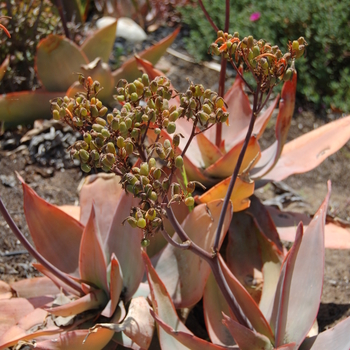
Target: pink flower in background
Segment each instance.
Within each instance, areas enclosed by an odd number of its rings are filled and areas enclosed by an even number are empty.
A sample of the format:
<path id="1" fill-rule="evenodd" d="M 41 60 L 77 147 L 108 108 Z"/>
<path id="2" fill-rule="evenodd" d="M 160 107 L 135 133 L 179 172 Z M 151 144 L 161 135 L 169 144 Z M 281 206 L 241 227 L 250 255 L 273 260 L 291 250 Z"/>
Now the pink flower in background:
<path id="1" fill-rule="evenodd" d="M 260 12 L 256 12 L 252 13 L 250 17 L 250 21 L 254 21 L 252 22 L 259 20 L 259 19 L 261 16 Z"/>

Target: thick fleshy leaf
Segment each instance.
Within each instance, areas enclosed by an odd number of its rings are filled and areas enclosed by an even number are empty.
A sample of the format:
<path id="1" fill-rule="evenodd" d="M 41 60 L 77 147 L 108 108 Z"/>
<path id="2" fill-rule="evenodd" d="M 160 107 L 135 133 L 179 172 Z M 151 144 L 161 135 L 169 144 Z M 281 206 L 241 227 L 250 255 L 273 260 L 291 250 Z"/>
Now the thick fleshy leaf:
<path id="1" fill-rule="evenodd" d="M 3 78 L 3 77 L 5 74 L 9 65 L 10 61 L 10 57 L 8 54 L 5 59 L 0 65 L 0 82 Z"/>
<path id="2" fill-rule="evenodd" d="M 116 34 L 117 20 L 102 28 L 97 30 L 90 36 L 84 41 L 80 48 L 85 54 L 89 61 L 92 61 L 99 57 L 105 62 L 108 63 L 111 52 L 112 52 Z"/>
<path id="3" fill-rule="evenodd" d="M 211 177 L 224 178 L 228 176 L 231 176 L 236 166 L 237 161 L 243 145 L 243 141 L 229 150 L 227 153 L 206 169 L 205 168 L 204 174 Z M 257 140 L 256 136 L 252 136 L 249 141 L 247 149 L 239 172 L 241 172 L 247 168 L 248 166 L 252 166 L 258 161 L 260 152 L 260 147 Z M 254 161 L 254 163 L 251 162 Z"/>
<path id="4" fill-rule="evenodd" d="M 217 162 L 217 161 L 223 157 L 223 155 L 219 148 L 204 135 L 204 133 L 201 133 L 196 136 L 198 147 L 202 155 L 205 167 L 206 168 Z M 211 176 L 216 177 L 224 177 L 225 175 L 220 173 L 219 176 L 217 173 Z"/>
<path id="5" fill-rule="evenodd" d="M 108 299 L 106 293 L 102 290 L 95 290 L 90 293 L 83 296 L 66 304 L 59 306 L 54 307 L 47 309 L 48 312 L 56 316 L 68 317 L 69 316 L 77 315 L 83 312 L 100 308 L 106 305 Z"/>
<path id="6" fill-rule="evenodd" d="M 141 348 L 128 337 L 123 333 L 125 332 L 116 332 L 118 333 L 114 333 L 113 338 L 112 337 L 113 342 L 123 346 L 125 348 L 129 348 L 135 350 L 142 350 Z M 119 347 L 116 348 L 119 349 Z M 112 348 L 113 350 L 115 349 L 113 348 Z"/>
<path id="7" fill-rule="evenodd" d="M 228 330 L 222 322 L 223 317 L 222 313 L 229 314 L 230 310 L 228 305 L 223 296 L 215 280 L 214 276 L 211 272 L 206 284 L 203 297 L 203 309 L 205 322 L 208 333 L 211 340 L 214 344 L 230 346 L 236 344 L 232 336 Z"/>
<path id="8" fill-rule="evenodd" d="M 111 257 L 111 263 L 110 261 L 111 266 L 110 271 L 110 301 L 102 313 L 103 316 L 110 318 L 113 314 L 119 302 L 119 298 L 122 290 L 123 284 L 122 272 L 120 266 L 119 262 L 114 253 L 113 253 Z"/>
<path id="9" fill-rule="evenodd" d="M 81 210 L 80 217 L 80 222 L 85 226 L 91 213 L 91 206 L 94 201 L 95 204 L 96 217 L 103 243 L 106 240 L 115 212 L 117 206 L 120 200 L 120 197 L 123 192 L 122 186 L 120 184 L 120 178 L 113 174 L 99 173 L 99 174 L 87 176 L 80 191 L 80 206 Z"/>
<path id="10" fill-rule="evenodd" d="M 103 245 L 98 225 L 97 223 L 94 203 L 91 209 L 91 213 L 82 235 L 79 256 L 79 264 L 80 278 L 86 282 L 104 290 L 109 295 L 109 290 L 107 280 L 107 260 L 103 249 Z"/>
<path id="11" fill-rule="evenodd" d="M 241 307 L 245 315 L 252 325 L 255 330 L 260 333 L 264 335 L 272 341 L 273 341 L 274 337 L 271 329 L 269 324 L 260 310 L 258 306 L 250 295 L 244 287 L 232 273 L 219 253 L 219 261 L 225 278 L 227 282 L 229 287 L 237 300 L 238 303 Z"/>
<path id="12" fill-rule="evenodd" d="M 10 327 L 1 336 L 1 328 L 0 331 L 0 349 L 5 349 L 12 346 L 16 345 L 19 341 L 24 340 L 28 341 L 35 338 L 40 337 L 44 337 L 59 333 L 64 330 L 54 325 L 51 319 L 48 315 L 47 311 L 38 308 L 32 311 L 29 311 L 13 325 L 9 324 Z M 18 307 L 24 306 L 22 302 L 18 302 Z M 2 313 L 4 309 L 5 313 L 7 308 L 2 308 Z M 13 299 L 13 301 L 17 301 L 19 299 Z M 26 311 L 25 306 L 23 311 Z M 12 319 L 9 316 L 8 320 Z"/>
<path id="13" fill-rule="evenodd" d="M 253 169 L 252 174 L 255 178 L 259 178 L 263 176 L 273 168 L 277 162 L 282 152 L 282 150 L 286 141 L 292 118 L 294 111 L 297 80 L 297 73 L 295 72 L 291 81 L 285 82 L 282 89 L 281 96 L 275 130 L 276 140 L 269 148 L 262 152 L 262 156 L 257 164 L 255 169 Z"/>
<path id="14" fill-rule="evenodd" d="M 130 210 L 132 206 L 138 206 L 139 201 L 124 192 L 120 195 L 118 203 L 115 208 L 115 211 L 105 243 L 105 247 L 106 255 L 110 257 L 113 252 L 118 259 L 121 267 L 123 278 L 123 296 L 125 300 L 129 300 L 136 291 L 142 279 L 144 272 L 144 267 L 141 254 L 141 241 L 143 237 L 142 230 L 133 228 L 127 223 L 123 224 L 123 222 L 130 214 Z"/>
<path id="15" fill-rule="evenodd" d="M 254 182 L 248 178 L 238 176 L 235 183 L 234 188 L 231 195 L 231 202 L 233 207 L 233 211 L 236 212 L 243 210 L 249 207 L 250 201 L 248 198 L 254 193 Z M 229 177 L 219 183 L 211 188 L 201 196 L 195 199 L 200 203 L 207 203 L 214 200 L 219 199 L 223 199 L 227 192 L 231 178 Z"/>
<path id="16" fill-rule="evenodd" d="M 150 294 L 153 307 L 152 315 L 160 321 L 160 323 L 157 322 L 158 336 L 161 347 L 163 350 L 172 349 L 176 350 L 189 349 L 194 350 L 199 349 L 220 349 L 223 347 L 206 347 L 209 346 L 214 346 L 214 345 L 206 342 L 194 336 L 181 321 L 178 316 L 169 294 L 164 284 L 153 267 L 146 253 L 143 253 L 143 256 L 146 268 L 147 276 L 151 294 Z M 190 347 L 180 341 L 185 338 L 192 343 Z M 172 333 L 181 333 L 179 339 Z M 167 330 L 169 330 L 171 334 L 168 334 Z"/>
<path id="17" fill-rule="evenodd" d="M 99 100 L 101 100 L 103 104 L 107 105 L 111 105 L 112 102 L 114 102 L 113 95 L 115 88 L 114 81 L 110 67 L 107 63 L 102 62 L 101 58 L 97 58 L 88 64 L 81 66 L 80 71 L 85 77 L 90 76 L 94 81 L 97 80 L 103 88 L 98 95 Z M 69 88 L 65 94 L 70 97 L 74 97 L 76 93 L 83 91 L 82 85 L 76 80 Z"/>
<path id="18" fill-rule="evenodd" d="M 169 243 L 157 258 L 152 260 L 157 272 L 164 283 L 176 307 L 181 308 L 192 306 L 199 301 L 202 297 L 207 279 L 209 277 L 210 269 L 209 265 L 191 251 L 178 249 Z M 222 200 L 216 200 L 205 204 L 199 205 L 189 214 L 181 225 L 191 240 L 205 251 L 210 252 L 214 243 L 215 235 L 223 202 Z M 221 235 L 220 246 L 225 236 L 232 216 L 232 207 L 228 206 Z M 177 242 L 181 242 L 176 232 L 172 238 Z"/>
<path id="19" fill-rule="evenodd" d="M 81 210 L 80 206 L 72 205 L 60 205 L 62 206 L 58 206 L 58 208 L 72 217 L 78 221 L 80 220 L 80 216 Z"/>
<path id="20" fill-rule="evenodd" d="M 45 295 L 55 295 L 59 293 L 59 289 L 49 278 L 45 277 L 35 277 L 33 278 L 20 280 L 15 282 L 11 283 L 11 287 L 16 293 L 17 297 L 26 298 L 30 298 L 37 297 Z"/>
<path id="21" fill-rule="evenodd" d="M 0 300 L 6 299 L 10 299 L 13 295 L 13 293 L 11 289 L 10 285 L 0 280 Z"/>
<path id="22" fill-rule="evenodd" d="M 245 212 L 241 212 L 239 213 L 234 213 L 229 230 L 229 235 L 228 248 L 226 251 L 227 264 L 230 270 L 240 282 L 245 287 L 256 303 L 259 303 L 261 295 L 262 289 L 261 289 L 263 281 L 262 274 L 262 261 L 260 253 L 260 248 L 258 238 L 259 230 L 255 223 L 253 218 Z"/>
<path id="23" fill-rule="evenodd" d="M 38 252 L 59 269 L 64 272 L 71 274 L 77 273 L 80 242 L 83 230 L 83 226 L 77 221 L 56 207 L 47 202 L 38 196 L 35 191 L 22 181 L 23 192 L 24 196 L 24 211 L 31 236 Z"/>
<path id="24" fill-rule="evenodd" d="M 103 349 L 105 345 L 107 345 L 113 336 L 114 332 L 108 329 L 99 328 L 96 332 L 90 333 L 89 330 L 81 330 L 69 331 L 59 335 L 53 340 L 39 341 L 35 344 L 35 349 L 44 350 L 68 350 L 75 349 L 73 350 L 99 349 Z M 84 342 L 85 338 L 87 340 Z"/>
<path id="25" fill-rule="evenodd" d="M 181 28 L 177 28 L 174 32 L 153 46 L 138 54 L 140 57 L 151 62 L 153 65 L 163 56 L 167 49 L 173 42 L 178 34 Z M 137 63 L 134 57 L 124 62 L 120 68 L 113 72 L 114 81 L 116 86 L 120 79 L 125 79 L 131 81 L 139 77 L 140 73 L 137 68 Z"/>
<path id="26" fill-rule="evenodd" d="M 73 41 L 70 40 L 63 36 L 51 34 L 39 42 L 37 49 L 35 60 L 35 68 L 39 78 L 46 90 L 51 91 L 61 91 L 65 92 L 73 82 L 77 80 L 77 74 L 80 70 L 81 65 L 87 64 L 89 61 L 86 56 Z"/>
<path id="27" fill-rule="evenodd" d="M 0 108 L 1 112 L 0 121 L 6 122 L 6 125 L 13 125 L 33 123 L 37 119 L 48 119 L 52 118 L 49 100 L 65 94 L 61 92 L 50 92 L 42 90 L 38 90 L 36 91 L 23 91 L 0 95 Z"/>
<path id="28" fill-rule="evenodd" d="M 279 209 L 272 207 L 266 207 L 277 228 L 279 235 L 282 240 L 293 242 L 295 239 L 295 228 L 299 221 L 303 222 L 304 229 L 308 226 L 312 219 L 311 217 L 305 214 L 301 213 L 285 211 L 280 211 Z M 343 227 L 340 223 L 329 221 L 329 223 L 327 219 L 325 229 L 325 248 L 334 249 L 350 249 L 350 233 L 349 228 Z"/>
<path id="29" fill-rule="evenodd" d="M 350 349 L 350 339 L 349 335 L 350 323 L 350 317 L 349 317 L 339 323 L 335 326 L 321 333 L 316 336 L 308 338 L 303 342 L 299 349 L 302 350 L 327 350 L 331 349 L 342 350 L 346 350 Z"/>
<path id="30" fill-rule="evenodd" d="M 350 138 L 350 116 L 348 116 L 327 124 L 319 128 L 297 138 L 287 143 L 284 148 L 276 166 L 270 172 L 264 176 L 264 180 L 275 181 L 280 181 L 293 174 L 306 172 L 312 170 L 325 160 L 329 156 L 339 150 Z"/>
<path id="31" fill-rule="evenodd" d="M 274 348 L 269 339 L 264 335 L 249 329 L 244 326 L 233 320 L 229 317 L 223 314 L 224 318 L 223 323 L 228 329 L 232 335 L 239 346 L 240 350 L 273 350 Z"/>
<path id="32" fill-rule="evenodd" d="M 276 292 L 275 301 L 273 308 L 271 322 L 275 331 L 276 343 L 276 347 L 285 343 L 294 342 L 299 346 L 312 327 L 318 311 L 322 291 L 324 264 L 324 230 L 325 220 L 330 192 L 330 181 L 329 183 L 328 194 L 303 235 L 299 226 L 295 242 L 292 248 L 289 252 L 282 267 L 280 278 Z"/>
<path id="33" fill-rule="evenodd" d="M 221 346 L 213 344 L 185 331 L 178 330 L 171 327 L 161 320 L 161 318 L 151 310 L 151 314 L 155 319 L 157 323 L 167 334 L 172 336 L 179 342 L 187 348 L 185 349 L 196 350 L 213 350 L 228 349 L 232 347 Z"/>

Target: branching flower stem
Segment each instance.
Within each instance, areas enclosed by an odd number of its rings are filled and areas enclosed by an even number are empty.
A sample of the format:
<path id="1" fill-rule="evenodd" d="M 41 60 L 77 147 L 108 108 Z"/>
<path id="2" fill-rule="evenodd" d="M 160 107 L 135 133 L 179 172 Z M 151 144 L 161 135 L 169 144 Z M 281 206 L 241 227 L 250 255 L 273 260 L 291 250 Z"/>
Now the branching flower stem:
<path id="1" fill-rule="evenodd" d="M 64 273 L 58 269 L 48 261 L 38 252 L 34 248 L 24 235 L 19 229 L 13 220 L 0 197 L 0 211 L 4 218 L 7 223 L 12 231 L 28 252 L 41 264 L 60 280 L 70 287 L 76 291 L 81 295 L 85 294 L 81 288 L 79 283 L 70 278 Z"/>
<path id="2" fill-rule="evenodd" d="M 256 91 L 254 95 L 254 100 L 252 114 L 250 122 L 248 129 L 243 146 L 240 153 L 232 176 L 229 185 L 224 201 L 219 220 L 216 234 L 213 249 L 216 253 L 219 249 L 220 237 L 226 213 L 230 200 L 231 195 L 244 158 L 253 130 L 256 119 L 257 118 L 258 102 L 260 91 L 258 84 Z"/>
<path id="3" fill-rule="evenodd" d="M 188 236 L 179 223 L 175 216 L 171 206 L 166 206 L 166 210 L 169 221 L 175 230 L 179 237 L 183 243 L 182 244 L 175 241 L 165 232 L 161 232 L 167 241 L 175 247 L 182 249 L 188 249 L 208 263 L 222 293 L 231 310 L 234 314 L 238 322 L 242 325 L 252 330 L 253 328 L 249 321 L 246 317 L 229 287 L 226 280 L 224 276 L 220 265 L 219 260 L 217 255 L 212 255 L 194 243 Z M 167 203 L 169 199 L 165 198 L 165 203 Z"/>
<path id="4" fill-rule="evenodd" d="M 211 18 L 209 14 L 206 10 L 203 4 L 202 0 L 198 0 L 198 2 L 204 14 L 208 21 L 215 31 L 216 32 L 220 31 L 219 30 L 219 29 L 215 24 Z"/>

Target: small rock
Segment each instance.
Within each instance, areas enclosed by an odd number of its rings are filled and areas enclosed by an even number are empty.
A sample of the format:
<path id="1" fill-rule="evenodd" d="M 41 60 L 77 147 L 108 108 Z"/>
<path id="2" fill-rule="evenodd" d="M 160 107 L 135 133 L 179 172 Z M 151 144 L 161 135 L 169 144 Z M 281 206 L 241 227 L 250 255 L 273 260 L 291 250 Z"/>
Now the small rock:
<path id="1" fill-rule="evenodd" d="M 147 39 L 147 35 L 143 29 L 136 23 L 131 19 L 126 17 L 122 17 L 118 19 L 117 26 L 116 37 L 121 37 L 131 42 L 141 42 Z M 116 18 L 105 16 L 96 21 L 96 25 L 99 29 L 104 27 L 114 22 Z"/>
<path id="2" fill-rule="evenodd" d="M 0 179 L 1 183 L 5 186 L 10 187 L 12 188 L 16 186 L 16 179 L 14 175 L 0 175 Z"/>

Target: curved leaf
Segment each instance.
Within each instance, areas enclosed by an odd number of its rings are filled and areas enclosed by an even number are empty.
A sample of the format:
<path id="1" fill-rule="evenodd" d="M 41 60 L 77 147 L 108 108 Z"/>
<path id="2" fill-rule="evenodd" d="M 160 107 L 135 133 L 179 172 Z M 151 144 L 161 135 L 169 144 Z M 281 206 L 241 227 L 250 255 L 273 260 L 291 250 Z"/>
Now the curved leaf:
<path id="1" fill-rule="evenodd" d="M 80 205 L 81 209 L 80 216 L 80 221 L 83 225 L 87 224 L 91 211 L 92 202 L 95 204 L 96 218 L 103 242 L 107 239 L 108 234 L 115 212 L 117 206 L 120 200 L 120 197 L 123 192 L 119 177 L 114 174 L 99 173 L 95 175 L 90 175 L 85 178 L 83 185 L 80 191 Z"/>
<path id="2" fill-rule="evenodd" d="M 308 227 L 303 237 L 299 227 L 295 242 L 292 248 L 289 252 L 282 267 L 280 278 L 276 292 L 275 302 L 273 308 L 271 323 L 275 329 L 276 341 L 276 346 L 282 345 L 287 342 L 295 342 L 298 347 L 312 327 L 318 311 L 322 291 L 324 264 L 324 230 L 325 220 L 330 192 L 330 182 L 328 182 L 328 194 Z"/>
<path id="3" fill-rule="evenodd" d="M 196 137 L 197 143 L 203 159 L 205 167 L 206 168 L 215 163 L 215 164 L 220 160 L 218 159 L 222 159 L 223 155 L 219 148 L 212 142 L 206 137 L 204 133 L 199 133 Z M 225 175 L 220 173 L 218 170 L 219 174 L 219 175 L 214 173 L 213 175 L 209 173 L 207 173 L 211 176 L 224 177 Z"/>
<path id="4" fill-rule="evenodd" d="M 51 92 L 40 90 L 36 91 L 23 91 L 0 95 L 0 111 L 1 109 L 0 121 L 6 122 L 7 125 L 14 125 L 32 123 L 37 119 L 51 119 L 50 103 L 49 101 L 59 96 L 63 96 L 65 94 L 61 92 Z"/>
<path id="5" fill-rule="evenodd" d="M 77 80 L 77 74 L 80 70 L 81 65 L 87 64 L 88 60 L 84 53 L 79 48 L 76 44 L 63 36 L 51 34 L 39 42 L 35 59 L 35 69 L 39 78 L 46 90 L 51 91 L 61 91 L 65 92 L 73 82 Z"/>
<path id="6" fill-rule="evenodd" d="M 295 72 L 291 81 L 285 82 L 282 89 L 281 96 L 275 130 L 276 140 L 270 147 L 262 152 L 262 156 L 257 164 L 255 169 L 252 170 L 252 175 L 255 178 L 260 178 L 270 171 L 276 164 L 282 152 L 282 150 L 286 141 L 292 118 L 294 111 L 297 80 L 297 73 Z"/>
<path id="7" fill-rule="evenodd" d="M 141 254 L 141 241 L 143 237 L 143 233 L 141 229 L 132 228 L 128 223 L 123 224 L 123 222 L 130 214 L 130 210 L 132 206 L 137 206 L 139 202 L 131 196 L 123 192 L 120 196 L 115 211 L 113 219 L 111 223 L 105 243 L 105 247 L 106 255 L 110 257 L 113 252 L 118 259 L 121 267 L 123 278 L 123 296 L 125 300 L 129 300 L 137 290 L 144 273 L 144 267 Z"/>
<path id="8" fill-rule="evenodd" d="M 81 280 L 87 283 L 102 289 L 109 295 L 109 290 L 107 280 L 107 269 L 106 256 L 104 253 L 102 241 L 97 223 L 94 204 L 91 206 L 91 213 L 82 235 L 79 256 L 79 271 Z"/>
<path id="9" fill-rule="evenodd" d="M 55 206 L 50 204 L 41 198 L 26 184 L 22 181 L 24 200 L 24 210 L 27 223 L 36 248 L 40 254 L 59 269 L 64 272 L 71 274 L 77 273 L 80 242 L 83 230 L 83 226 L 77 221 L 70 216 L 59 209 Z"/>
<path id="10" fill-rule="evenodd" d="M 227 153 L 220 158 L 213 164 L 206 169 L 205 168 L 204 174 L 211 177 L 223 178 L 231 176 L 236 166 L 237 161 L 241 151 L 244 141 L 242 141 L 229 150 Z M 239 172 L 241 172 L 249 166 L 251 167 L 258 161 L 260 152 L 260 147 L 257 140 L 256 136 L 252 136 L 249 141 L 247 149 L 241 166 Z M 251 164 L 252 160 L 255 162 Z"/>
<path id="11" fill-rule="evenodd" d="M 228 305 L 221 292 L 215 280 L 214 276 L 211 272 L 206 284 L 203 297 L 203 306 L 204 318 L 206 326 L 209 336 L 211 340 L 214 344 L 225 345 L 229 346 L 236 344 L 232 336 L 228 330 L 222 322 L 223 317 L 223 313 L 229 314 L 230 310 Z"/>
<path id="12" fill-rule="evenodd" d="M 348 116 L 327 124 L 319 128 L 297 138 L 287 143 L 283 149 L 283 151 L 276 165 L 264 178 L 269 181 L 280 181 L 293 174 L 306 172 L 312 170 L 325 160 L 329 156 L 339 150 L 350 138 L 350 116 Z"/>
<path id="13" fill-rule="evenodd" d="M 10 285 L 0 280 L 0 300 L 5 299 L 10 299 L 13 295 Z"/>
<path id="14" fill-rule="evenodd" d="M 99 29 L 92 33 L 92 35 L 87 38 L 80 47 L 85 54 L 88 60 L 91 61 L 95 60 L 97 57 L 101 57 L 104 62 L 108 63 L 110 55 L 113 49 L 113 46 L 115 41 L 117 24 L 117 19 L 115 21 L 100 29 Z"/>
<path id="15" fill-rule="evenodd" d="M 153 46 L 138 54 L 140 57 L 151 62 L 153 65 L 163 56 L 167 49 L 173 42 L 180 31 L 180 26 L 171 34 Z M 137 63 L 135 58 L 132 58 L 123 63 L 123 64 L 120 68 L 113 72 L 114 81 L 116 86 L 120 79 L 125 79 L 129 81 L 129 82 L 139 77 L 140 73 L 137 68 Z"/>
<path id="16" fill-rule="evenodd" d="M 205 285 L 210 272 L 210 268 L 208 264 L 192 252 L 187 250 L 181 250 L 169 244 L 161 253 L 154 265 L 159 276 L 163 281 L 177 308 L 190 307 L 199 301 L 203 294 Z M 217 200 L 208 203 L 199 205 L 189 214 L 181 225 L 191 240 L 200 247 L 210 253 L 214 242 L 216 230 L 223 201 Z M 232 207 L 228 206 L 221 236 L 221 245 L 227 231 L 232 215 Z M 177 242 L 181 241 L 175 232 L 173 239 Z"/>
<path id="17" fill-rule="evenodd" d="M 238 176 L 235 183 L 231 196 L 231 202 L 233 207 L 233 211 L 235 212 L 243 210 L 249 207 L 250 201 L 248 198 L 254 193 L 254 182 L 244 177 Z M 219 183 L 211 188 L 201 196 L 195 199 L 200 203 L 207 203 L 214 200 L 219 199 L 223 199 L 227 192 L 231 178 L 229 177 Z"/>
<path id="18" fill-rule="evenodd" d="M 240 350 L 273 350 L 274 348 L 269 339 L 265 336 L 249 329 L 243 326 L 237 322 L 229 318 L 228 316 L 224 315 L 223 323 L 227 327 L 239 346 Z"/>

